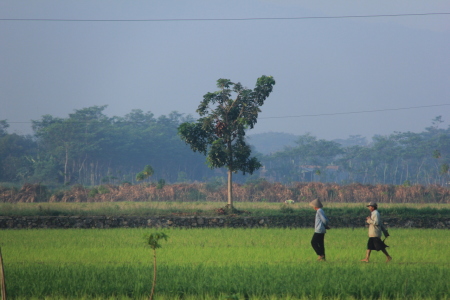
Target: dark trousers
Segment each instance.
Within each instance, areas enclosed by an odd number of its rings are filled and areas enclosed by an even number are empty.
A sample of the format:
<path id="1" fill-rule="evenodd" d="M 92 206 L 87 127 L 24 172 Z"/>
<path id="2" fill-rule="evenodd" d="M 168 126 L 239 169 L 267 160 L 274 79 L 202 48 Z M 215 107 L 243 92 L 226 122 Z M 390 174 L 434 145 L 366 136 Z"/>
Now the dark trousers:
<path id="1" fill-rule="evenodd" d="M 325 234 L 323 233 L 314 233 L 313 238 L 312 236 L 311 244 L 317 255 L 321 256 L 325 256 L 325 252 L 324 241 Z"/>

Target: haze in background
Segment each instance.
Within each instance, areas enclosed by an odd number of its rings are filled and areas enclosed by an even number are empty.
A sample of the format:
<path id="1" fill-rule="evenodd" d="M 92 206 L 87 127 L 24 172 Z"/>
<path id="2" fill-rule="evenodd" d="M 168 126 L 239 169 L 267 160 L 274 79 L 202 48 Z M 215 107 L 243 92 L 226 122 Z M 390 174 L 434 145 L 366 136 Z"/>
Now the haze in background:
<path id="1" fill-rule="evenodd" d="M 450 104 L 450 15 L 349 18 L 238 20 L 173 20 L 178 19 L 228 19 L 351 16 L 438 13 L 450 13 L 450 1 L 377 1 L 372 3 L 349 1 L 267 1 L 247 0 L 214 1 L 208 0 L 178 1 L 25 1 L 5 0 L 0 2 L 0 105 L 0 120 L 7 119 L 11 126 L 8 131 L 23 134 L 31 133 L 31 120 L 36 120 L 47 114 L 57 117 L 66 117 L 75 110 L 95 105 L 109 105 L 105 112 L 110 116 L 123 116 L 133 109 L 153 112 L 155 116 L 166 115 L 173 111 L 196 116 L 195 112 L 204 94 L 216 90 L 216 79 L 226 78 L 252 88 L 260 75 L 272 75 L 277 83 L 272 94 L 264 105 L 256 127 L 249 134 L 276 132 L 298 135 L 309 133 L 322 139 L 343 139 L 352 135 L 373 136 L 407 131 L 420 132 L 430 125 L 433 118 L 442 114 L 444 122 L 441 126 L 448 127 L 450 107 L 440 104 Z M 4 19 L 70 19 L 79 21 L 13 21 Z M 144 19 L 173 19 L 164 21 L 132 21 Z M 79 20 L 130 20 L 84 22 Z M 416 108 L 431 105 L 439 106 Z"/>

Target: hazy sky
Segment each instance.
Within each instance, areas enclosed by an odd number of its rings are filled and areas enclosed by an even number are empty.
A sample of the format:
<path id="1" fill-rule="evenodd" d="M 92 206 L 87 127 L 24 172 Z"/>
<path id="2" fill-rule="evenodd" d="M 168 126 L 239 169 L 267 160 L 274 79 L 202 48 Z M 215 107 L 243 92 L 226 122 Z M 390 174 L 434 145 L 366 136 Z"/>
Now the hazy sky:
<path id="1" fill-rule="evenodd" d="M 429 0 L 425 1 L 403 0 L 362 1 L 240 0 L 218 1 L 213 0 L 109 1 L 92 0 L 38 1 L 1 0 L 0 5 L 0 113 L 0 120 L 7 119 L 11 126 L 9 132 L 24 134 L 31 133 L 31 120 L 37 120 L 47 113 L 56 117 L 66 117 L 75 110 L 95 105 L 109 105 L 105 112 L 109 116 L 123 116 L 133 109 L 153 112 L 155 116 L 166 115 L 173 111 L 193 115 L 205 93 L 215 91 L 217 78 L 226 78 L 252 88 L 260 75 L 272 75 L 277 82 L 273 92 L 264 105 L 257 124 L 249 134 L 268 132 L 285 132 L 299 135 L 307 133 L 326 139 L 345 138 L 351 135 L 362 135 L 370 138 L 375 134 L 388 134 L 398 131 L 420 132 L 430 125 L 433 118 L 441 114 L 446 128 L 450 122 L 450 103 L 450 15 L 438 15 L 356 18 L 327 18 L 286 20 L 132 21 L 63 22 L 51 21 L 14 21 L 5 19 L 138 20 L 147 19 L 218 19 L 319 17 L 438 13 L 450 13 L 450 1 Z M 429 105 L 442 106 L 414 108 Z"/>

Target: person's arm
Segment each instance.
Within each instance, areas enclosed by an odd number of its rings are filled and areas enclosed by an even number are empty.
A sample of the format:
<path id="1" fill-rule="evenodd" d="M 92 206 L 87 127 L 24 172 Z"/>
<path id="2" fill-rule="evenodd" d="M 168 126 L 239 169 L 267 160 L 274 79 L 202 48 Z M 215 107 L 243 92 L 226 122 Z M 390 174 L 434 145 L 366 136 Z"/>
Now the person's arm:
<path id="1" fill-rule="evenodd" d="M 378 214 L 379 213 L 374 213 L 368 218 L 367 219 L 367 223 L 370 224 L 377 226 L 379 225 Z"/>
<path id="2" fill-rule="evenodd" d="M 327 218 L 325 215 L 324 211 L 322 210 L 320 210 L 318 216 L 319 214 L 319 217 L 322 222 L 325 226 L 328 225 L 329 220 Z"/>

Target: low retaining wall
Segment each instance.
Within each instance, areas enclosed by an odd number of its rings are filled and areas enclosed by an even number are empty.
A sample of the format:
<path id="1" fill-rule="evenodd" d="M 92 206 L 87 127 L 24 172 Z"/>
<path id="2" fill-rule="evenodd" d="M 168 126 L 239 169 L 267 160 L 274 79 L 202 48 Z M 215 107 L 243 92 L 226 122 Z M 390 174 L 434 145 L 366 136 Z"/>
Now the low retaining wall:
<path id="1" fill-rule="evenodd" d="M 206 228 L 309 228 L 313 227 L 314 221 L 314 217 L 310 218 L 296 216 L 274 217 L 205 217 L 198 216 L 182 217 L 153 217 L 117 216 L 113 217 L 103 216 L 87 217 L 83 216 L 57 216 L 34 216 L 32 217 L 0 217 L 0 229 L 19 229 L 80 228 L 86 229 L 93 228 Z M 390 228 L 421 228 L 450 229 L 450 218 L 384 218 L 384 222 Z M 357 218 L 330 218 L 332 228 L 356 228 L 365 226 L 364 220 Z"/>

